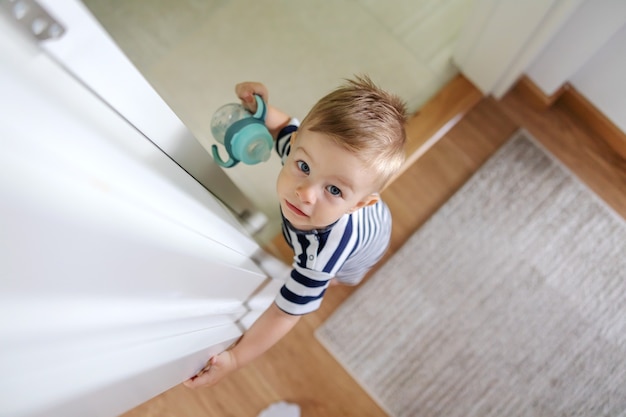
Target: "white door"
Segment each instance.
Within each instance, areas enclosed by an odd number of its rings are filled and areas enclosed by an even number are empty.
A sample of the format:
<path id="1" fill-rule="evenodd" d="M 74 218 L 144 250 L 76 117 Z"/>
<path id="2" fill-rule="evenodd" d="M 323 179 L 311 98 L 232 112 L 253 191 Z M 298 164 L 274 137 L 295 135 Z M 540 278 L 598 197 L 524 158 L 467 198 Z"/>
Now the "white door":
<path id="1" fill-rule="evenodd" d="M 242 334 L 236 321 L 250 311 L 244 303 L 265 280 L 264 274 L 249 258 L 259 247 L 213 196 L 125 120 L 26 39 L 5 15 L 0 14 L 0 183 L 0 416 L 115 416 L 188 378 L 201 368 L 208 356 L 222 350 Z"/>

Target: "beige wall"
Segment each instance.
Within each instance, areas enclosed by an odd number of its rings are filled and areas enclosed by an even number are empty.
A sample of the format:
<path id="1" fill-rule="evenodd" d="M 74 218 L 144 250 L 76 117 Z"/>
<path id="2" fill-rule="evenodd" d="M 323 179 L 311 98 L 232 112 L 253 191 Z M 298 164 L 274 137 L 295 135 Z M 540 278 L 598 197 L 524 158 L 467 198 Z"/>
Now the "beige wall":
<path id="1" fill-rule="evenodd" d="M 529 76 L 547 95 L 551 94 L 568 81 L 621 129 L 626 133 L 626 84 L 624 77 L 626 70 L 626 2 L 611 0 L 586 0 L 572 15 L 566 24 L 551 40 L 527 70 Z"/>
<path id="2" fill-rule="evenodd" d="M 471 6 L 472 0 L 397 0 L 391 1 L 353 0 L 295 2 L 287 0 L 260 2 L 236 2 L 187 0 L 175 2 L 147 0 L 106 2 L 87 0 L 86 4 L 151 83 L 207 149 L 214 143 L 209 128 L 210 116 L 220 105 L 236 100 L 233 90 L 235 83 L 245 80 L 260 80 L 269 86 L 271 103 L 299 118 L 303 117 L 315 101 L 345 78 L 357 73 L 367 73 L 379 84 L 404 98 L 412 111 L 417 109 L 458 72 L 450 60 L 456 36 Z M 279 158 L 274 157 L 266 164 L 254 166 L 239 166 L 225 171 L 237 185 L 271 220 L 270 236 L 278 231 L 278 211 L 274 188 L 276 176 L 280 168 Z"/>

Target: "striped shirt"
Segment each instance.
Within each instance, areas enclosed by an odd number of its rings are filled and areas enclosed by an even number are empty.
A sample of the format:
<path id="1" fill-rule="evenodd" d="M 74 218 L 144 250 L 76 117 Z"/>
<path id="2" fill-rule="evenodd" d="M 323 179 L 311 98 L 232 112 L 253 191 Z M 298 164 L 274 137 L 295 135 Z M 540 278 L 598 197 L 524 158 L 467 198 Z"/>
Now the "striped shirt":
<path id="1" fill-rule="evenodd" d="M 391 233 L 391 215 L 385 203 L 379 200 L 376 204 L 364 207 L 352 213 L 344 215 L 332 225 L 320 230 L 304 231 L 294 228 L 283 215 L 283 236 L 294 251 L 294 257 L 291 274 L 277 296 L 275 302 L 279 308 L 289 314 L 300 315 L 309 313 L 318 309 L 331 279 L 336 278 L 339 282 L 350 285 L 357 285 L 364 276 L 383 256 L 388 246 Z M 297 130 L 298 122 L 295 118 L 281 131 L 276 142 L 276 150 L 284 163 L 290 151 L 291 134 Z"/>

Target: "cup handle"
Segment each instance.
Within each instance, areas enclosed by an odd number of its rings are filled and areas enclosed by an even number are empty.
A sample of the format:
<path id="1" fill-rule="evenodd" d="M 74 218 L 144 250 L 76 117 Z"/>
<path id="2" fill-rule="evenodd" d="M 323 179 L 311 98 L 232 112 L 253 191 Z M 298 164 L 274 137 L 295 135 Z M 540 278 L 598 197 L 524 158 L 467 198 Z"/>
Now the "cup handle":
<path id="1" fill-rule="evenodd" d="M 262 120 L 263 122 L 265 121 L 266 113 L 266 107 L 265 103 L 261 97 L 260 95 L 255 94 L 254 96 L 256 100 L 257 104 L 257 110 L 253 116 L 254 118 Z"/>
<path id="2" fill-rule="evenodd" d="M 233 159 L 230 155 L 228 161 L 224 162 L 221 158 L 219 154 L 219 151 L 216 145 L 212 145 L 212 153 L 213 157 L 217 164 L 223 167 L 228 168 L 229 168 L 237 164 L 239 161 Z"/>

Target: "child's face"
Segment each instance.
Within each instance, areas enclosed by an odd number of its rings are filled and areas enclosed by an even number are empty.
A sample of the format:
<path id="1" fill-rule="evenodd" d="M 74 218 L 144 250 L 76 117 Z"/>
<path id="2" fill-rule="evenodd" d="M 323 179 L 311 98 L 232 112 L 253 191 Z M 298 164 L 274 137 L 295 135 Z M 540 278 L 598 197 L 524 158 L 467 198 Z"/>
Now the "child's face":
<path id="1" fill-rule="evenodd" d="M 277 191 L 283 214 L 293 226 L 301 230 L 310 230 L 323 228 L 333 223 L 346 213 L 352 212 L 366 205 L 375 203 L 379 198 L 375 191 L 375 178 L 373 173 L 353 154 L 336 143 L 324 134 L 301 129 L 291 140 L 291 151 L 278 177 L 277 184 Z"/>

